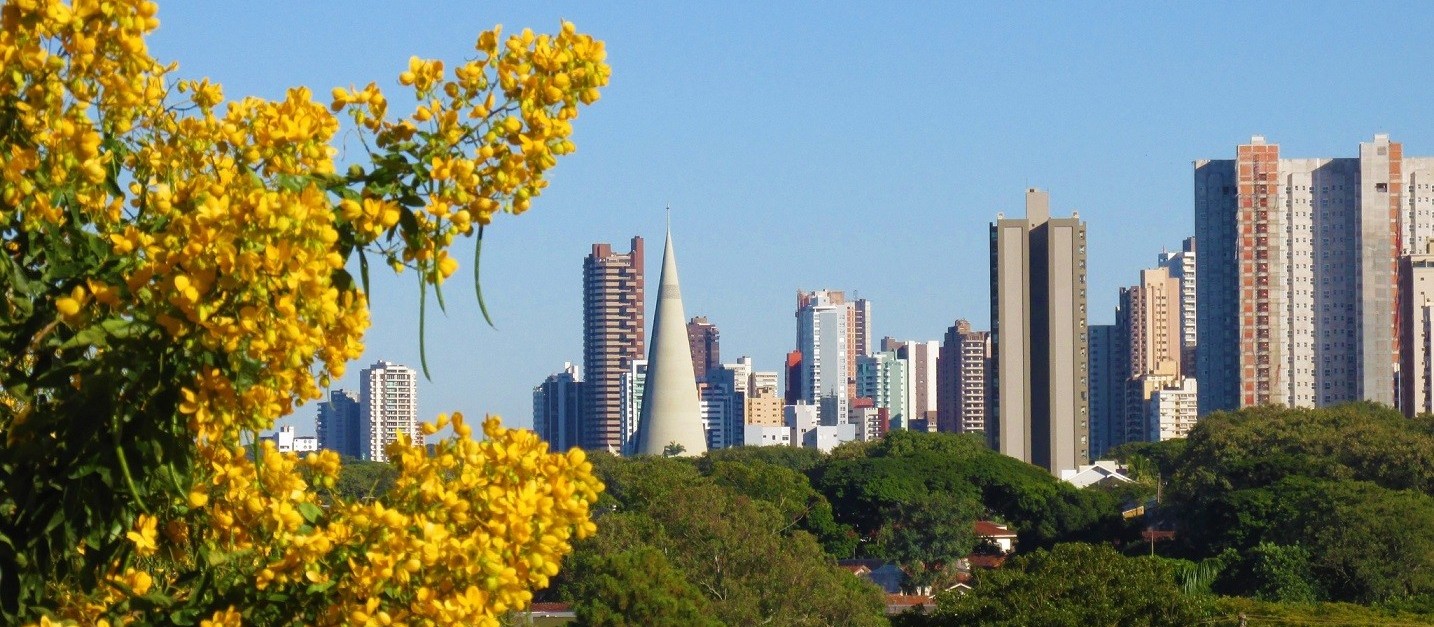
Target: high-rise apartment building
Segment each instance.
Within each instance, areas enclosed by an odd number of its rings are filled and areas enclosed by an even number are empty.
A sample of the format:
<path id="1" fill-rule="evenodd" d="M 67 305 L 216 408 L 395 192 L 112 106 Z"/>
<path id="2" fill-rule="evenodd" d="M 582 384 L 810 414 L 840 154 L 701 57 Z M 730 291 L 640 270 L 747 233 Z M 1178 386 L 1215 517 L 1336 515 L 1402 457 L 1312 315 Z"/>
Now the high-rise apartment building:
<path id="1" fill-rule="evenodd" d="M 414 369 L 384 361 L 379 361 L 360 372 L 360 436 L 362 443 L 362 459 L 374 461 L 388 461 L 387 447 L 405 434 L 413 445 L 422 446 L 424 442 L 417 416 L 417 375 Z"/>
<path id="2" fill-rule="evenodd" d="M 787 353 L 784 365 L 785 386 L 782 394 L 786 405 L 796 404 L 804 398 L 804 390 L 802 382 L 802 351 L 794 350 Z"/>
<path id="3" fill-rule="evenodd" d="M 987 396 L 987 375 L 991 353 L 990 333 L 985 331 L 973 331 L 968 320 L 959 320 L 946 331 L 937 360 L 937 379 L 938 429 L 942 431 L 983 433 L 985 428 Z"/>
<path id="4" fill-rule="evenodd" d="M 634 236 L 629 253 L 615 253 L 608 243 L 594 244 L 584 263 L 583 277 L 584 329 L 583 367 L 584 375 L 581 439 L 583 448 L 617 451 L 622 450 L 622 376 L 630 369 L 632 360 L 643 359 L 645 350 L 645 307 L 643 239 Z"/>
<path id="5" fill-rule="evenodd" d="M 1026 191 L 1026 217 L 1009 219 L 999 215 L 990 228 L 991 256 L 991 309 L 993 353 L 992 388 L 994 395 L 985 432 L 992 447 L 1001 452 L 1058 473 L 1089 462 L 1086 302 L 1086 228 L 1077 215 L 1067 218 L 1050 218 L 1048 193 L 1034 188 Z"/>
<path id="6" fill-rule="evenodd" d="M 1129 350 L 1129 363 L 1128 376 L 1133 378 L 1155 372 L 1181 376 L 1182 327 L 1179 304 L 1180 281 L 1170 276 L 1167 267 L 1140 270 L 1140 284 L 1122 289 L 1120 294 L 1122 314 L 1128 318 Z"/>
<path id="7" fill-rule="evenodd" d="M 1426 189 L 1434 175 L 1434 157 L 1404 157 L 1402 145 L 1381 134 L 1360 144 L 1357 158 L 1281 158 L 1279 147 L 1258 136 L 1237 147 L 1235 160 L 1201 160 L 1194 163 L 1196 237 L 1201 247 L 1197 368 L 1201 413 L 1270 403 L 1309 407 L 1362 399 L 1394 405 L 1400 364 L 1399 307 L 1396 276 L 1399 256 L 1434 234 L 1434 199 Z"/>
<path id="8" fill-rule="evenodd" d="M 940 341 L 903 341 L 887 337 L 882 339 L 882 350 L 896 353 L 906 369 L 907 393 L 907 418 L 905 428 L 926 431 L 936 431 L 938 423 L 938 374 L 937 369 L 940 352 Z"/>
<path id="9" fill-rule="evenodd" d="M 875 408 L 886 410 L 889 427 L 893 429 L 909 429 L 910 413 L 908 409 L 909 396 L 906 363 L 900 359 L 896 351 L 883 351 L 870 356 L 863 356 L 858 359 L 857 396 L 871 400 Z"/>
<path id="10" fill-rule="evenodd" d="M 576 366 L 566 362 L 562 371 L 549 376 L 533 390 L 533 430 L 549 444 L 551 450 L 564 451 L 580 445 L 580 414 L 582 406 L 582 381 Z"/>
<path id="11" fill-rule="evenodd" d="M 1401 336 L 1401 409 L 1405 415 L 1411 417 L 1426 413 L 1434 413 L 1434 240 L 1425 240 L 1423 253 L 1406 255 L 1401 258 L 1400 278 L 1400 301 L 1403 308 Z M 1434 184 L 1420 183 L 1417 191 L 1427 194 L 1434 194 Z"/>
<path id="12" fill-rule="evenodd" d="M 721 366 L 718 328 L 707 320 L 706 316 L 699 316 L 691 319 L 687 324 L 687 333 L 692 355 L 694 372 L 697 382 L 706 380 L 708 372 Z"/>
<path id="13" fill-rule="evenodd" d="M 854 357 L 870 355 L 876 348 L 873 341 L 872 320 L 872 304 L 870 300 L 858 298 L 852 302 L 852 352 Z"/>
<path id="14" fill-rule="evenodd" d="M 620 418 L 619 439 L 621 443 L 616 452 L 622 455 L 636 455 L 638 423 L 642 412 L 642 402 L 645 392 L 648 361 L 644 359 L 630 360 L 628 369 L 622 373 L 620 381 Z"/>
<path id="15" fill-rule="evenodd" d="M 1146 417 L 1144 422 L 1148 430 L 1141 440 L 1154 442 L 1187 437 L 1198 421 L 1197 402 L 1198 388 L 1196 379 L 1187 377 L 1158 387 L 1153 391 L 1144 406 Z"/>
<path id="16" fill-rule="evenodd" d="M 1180 311 L 1181 347 L 1181 373 L 1187 377 L 1194 377 L 1196 370 L 1198 301 L 1197 297 L 1198 281 L 1198 264 L 1196 242 L 1194 236 L 1184 239 L 1180 252 L 1162 252 L 1158 259 L 1159 265 L 1166 268 L 1171 276 L 1179 281 L 1180 289 L 1179 307 Z"/>
<path id="17" fill-rule="evenodd" d="M 316 423 L 316 433 L 319 447 L 324 450 L 331 450 L 345 456 L 357 459 L 362 458 L 365 447 L 362 440 L 362 429 L 360 423 L 360 404 L 358 395 L 352 391 L 337 389 L 330 391 L 329 399 L 318 404 Z"/>
<path id="18" fill-rule="evenodd" d="M 1105 456 L 1110 449 L 1124 442 L 1126 385 L 1129 377 L 1129 358 L 1128 339 L 1125 330 L 1119 322 L 1124 317 L 1117 311 L 1117 325 L 1089 325 L 1088 345 L 1089 365 L 1089 416 L 1090 452 L 1093 460 Z"/>
<path id="19" fill-rule="evenodd" d="M 706 379 L 698 386 L 703 405 L 703 420 L 708 433 L 708 448 L 713 449 L 741 445 L 743 440 L 743 426 L 749 423 L 746 417 L 748 399 L 753 396 L 753 375 L 751 358 L 743 356 L 736 363 L 722 364 L 708 371 Z M 778 417 L 780 415 L 780 402 L 775 397 L 775 386 L 769 400 L 776 401 Z"/>
<path id="20" fill-rule="evenodd" d="M 850 338 L 848 325 L 852 309 L 845 301 L 840 292 L 821 291 L 798 294 L 797 325 L 797 348 L 801 354 L 800 377 L 802 399 L 816 407 L 822 424 L 838 424 L 846 419 L 850 398 L 854 393 L 854 357 L 848 349 Z"/>

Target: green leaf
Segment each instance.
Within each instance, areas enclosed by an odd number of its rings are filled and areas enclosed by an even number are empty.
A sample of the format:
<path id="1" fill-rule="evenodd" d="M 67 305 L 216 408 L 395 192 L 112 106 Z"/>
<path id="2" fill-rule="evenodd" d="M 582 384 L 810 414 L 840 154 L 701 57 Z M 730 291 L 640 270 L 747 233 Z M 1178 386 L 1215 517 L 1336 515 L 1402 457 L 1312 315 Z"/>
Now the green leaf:
<path id="1" fill-rule="evenodd" d="M 316 523 L 322 515 L 322 510 L 317 506 L 309 502 L 303 502 L 297 508 L 299 512 L 308 523 Z"/>
<path id="2" fill-rule="evenodd" d="M 481 286 L 480 275 L 480 267 L 481 253 L 484 234 L 484 225 L 480 225 L 476 239 L 475 251 L 473 267 L 474 267 L 474 283 L 475 291 L 481 314 L 483 315 L 485 321 L 492 328 L 496 329 L 485 302 Z"/>

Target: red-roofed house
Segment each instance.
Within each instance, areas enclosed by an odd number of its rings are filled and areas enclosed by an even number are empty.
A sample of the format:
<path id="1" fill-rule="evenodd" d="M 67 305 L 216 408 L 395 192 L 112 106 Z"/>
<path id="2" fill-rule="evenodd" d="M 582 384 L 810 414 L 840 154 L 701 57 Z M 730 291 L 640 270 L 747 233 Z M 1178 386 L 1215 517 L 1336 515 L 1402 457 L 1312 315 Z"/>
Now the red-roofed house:
<path id="1" fill-rule="evenodd" d="M 978 541 L 993 545 L 1003 554 L 1013 553 L 1018 535 L 1006 526 L 989 521 L 982 520 L 974 522 L 973 529 Z"/>

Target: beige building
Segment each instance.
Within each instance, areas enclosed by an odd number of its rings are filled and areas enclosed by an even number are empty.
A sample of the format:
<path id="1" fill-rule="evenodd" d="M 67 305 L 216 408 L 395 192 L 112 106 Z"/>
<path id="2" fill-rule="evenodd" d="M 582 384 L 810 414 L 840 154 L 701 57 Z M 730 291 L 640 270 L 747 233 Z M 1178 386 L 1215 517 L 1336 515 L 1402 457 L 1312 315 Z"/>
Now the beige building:
<path id="1" fill-rule="evenodd" d="M 1181 281 L 1170 276 L 1167 267 L 1140 270 L 1140 284 L 1122 290 L 1122 315 L 1129 315 L 1130 377 L 1159 372 L 1177 377 L 1182 376 L 1181 363 L 1182 340 L 1180 306 Z"/>
<path id="2" fill-rule="evenodd" d="M 1048 193 L 1034 188 L 1026 191 L 1026 218 L 1007 219 L 999 215 L 991 227 L 991 307 L 993 355 L 992 384 L 995 393 L 986 431 L 989 444 L 1000 452 L 1043 467 L 1055 474 L 1088 463 L 1088 402 L 1086 310 L 1086 227 L 1075 214 L 1068 218 L 1050 218 Z"/>
<path id="3" fill-rule="evenodd" d="M 1425 242 L 1423 253 L 1407 255 L 1401 258 L 1400 279 L 1400 301 L 1403 307 L 1401 318 L 1401 342 L 1403 346 L 1401 370 L 1402 380 L 1401 409 L 1407 417 L 1434 412 L 1434 238 Z"/>

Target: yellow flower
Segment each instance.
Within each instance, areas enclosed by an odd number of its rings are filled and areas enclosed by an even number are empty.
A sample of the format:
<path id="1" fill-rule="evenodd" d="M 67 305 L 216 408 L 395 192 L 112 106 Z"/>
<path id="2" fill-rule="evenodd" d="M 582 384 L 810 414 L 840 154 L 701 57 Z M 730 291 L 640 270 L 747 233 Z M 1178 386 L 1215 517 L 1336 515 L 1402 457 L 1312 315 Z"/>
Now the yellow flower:
<path id="1" fill-rule="evenodd" d="M 157 520 L 149 514 L 140 514 L 134 529 L 126 534 L 128 538 L 134 545 L 137 554 L 142 557 L 151 555 L 157 551 L 156 534 Z"/>

